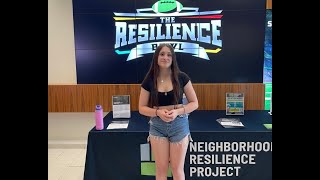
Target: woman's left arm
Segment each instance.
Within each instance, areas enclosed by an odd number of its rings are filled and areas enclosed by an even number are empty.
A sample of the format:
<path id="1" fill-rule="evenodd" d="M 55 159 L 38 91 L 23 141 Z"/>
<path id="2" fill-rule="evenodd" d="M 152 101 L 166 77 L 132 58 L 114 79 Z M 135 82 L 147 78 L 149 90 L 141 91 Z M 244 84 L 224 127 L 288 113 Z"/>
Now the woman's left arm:
<path id="1" fill-rule="evenodd" d="M 191 81 L 189 79 L 189 81 L 184 87 L 184 92 L 188 101 L 188 105 L 187 103 L 184 107 L 184 111 L 183 109 L 184 112 L 182 114 L 190 113 L 197 109 L 198 107 L 198 100 L 196 94 L 192 85 Z"/>
<path id="2" fill-rule="evenodd" d="M 168 112 L 169 121 L 170 120 L 174 120 L 178 115 L 187 114 L 192 112 L 198 108 L 198 100 L 196 94 L 192 85 L 191 81 L 189 79 L 189 81 L 184 87 L 184 92 L 187 98 L 188 102 L 188 104 L 184 105 L 182 108 L 174 109 Z"/>

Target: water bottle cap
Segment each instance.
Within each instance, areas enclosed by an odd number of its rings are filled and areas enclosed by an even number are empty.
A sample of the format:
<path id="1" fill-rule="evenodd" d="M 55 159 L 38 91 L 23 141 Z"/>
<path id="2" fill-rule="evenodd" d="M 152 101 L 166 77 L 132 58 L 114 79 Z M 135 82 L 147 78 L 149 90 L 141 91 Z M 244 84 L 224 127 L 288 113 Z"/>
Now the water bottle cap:
<path id="1" fill-rule="evenodd" d="M 100 105 L 96 105 L 96 110 L 98 110 L 102 109 L 102 106 Z"/>

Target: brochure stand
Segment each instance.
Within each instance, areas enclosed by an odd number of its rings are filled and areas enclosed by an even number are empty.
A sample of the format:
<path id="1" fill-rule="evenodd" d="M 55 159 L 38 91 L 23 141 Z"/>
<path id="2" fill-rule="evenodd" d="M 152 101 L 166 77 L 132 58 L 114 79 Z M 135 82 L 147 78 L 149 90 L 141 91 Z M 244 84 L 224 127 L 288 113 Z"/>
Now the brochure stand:
<path id="1" fill-rule="evenodd" d="M 244 115 L 244 93 L 226 93 L 226 115 Z"/>
<path id="2" fill-rule="evenodd" d="M 113 117 L 114 119 L 119 118 L 129 118 L 131 117 L 130 100 L 130 95 L 116 95 L 112 96 L 112 103 Z"/>

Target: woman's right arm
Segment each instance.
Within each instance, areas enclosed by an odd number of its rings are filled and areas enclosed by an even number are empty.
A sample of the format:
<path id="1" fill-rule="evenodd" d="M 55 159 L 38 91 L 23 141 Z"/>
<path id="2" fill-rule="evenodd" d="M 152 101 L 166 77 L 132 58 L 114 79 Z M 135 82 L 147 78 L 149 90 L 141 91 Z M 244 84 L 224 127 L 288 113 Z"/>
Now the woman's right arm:
<path id="1" fill-rule="evenodd" d="M 150 92 L 141 87 L 139 101 L 139 113 L 146 116 L 153 117 L 157 116 L 159 114 L 155 114 L 157 113 L 156 111 L 158 110 L 148 107 L 148 103 L 150 96 Z"/>

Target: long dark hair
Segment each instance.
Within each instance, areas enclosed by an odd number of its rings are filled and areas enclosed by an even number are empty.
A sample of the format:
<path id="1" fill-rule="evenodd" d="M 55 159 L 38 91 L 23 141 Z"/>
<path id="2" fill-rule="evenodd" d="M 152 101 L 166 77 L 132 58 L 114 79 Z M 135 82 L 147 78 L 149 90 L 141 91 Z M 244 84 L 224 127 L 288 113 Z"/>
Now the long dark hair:
<path id="1" fill-rule="evenodd" d="M 175 104 L 178 104 L 178 100 L 180 97 L 180 85 L 178 77 L 180 70 L 177 63 L 176 56 L 176 55 L 173 48 L 170 44 L 166 44 L 162 43 L 157 48 L 154 53 L 151 65 L 149 70 L 145 77 L 144 81 L 148 80 L 149 78 L 154 81 L 153 82 L 153 88 L 151 88 L 150 93 L 149 103 L 149 107 L 158 106 L 158 97 L 157 78 L 158 77 L 160 71 L 158 63 L 158 57 L 160 52 L 162 48 L 166 46 L 170 49 L 172 55 L 171 74 L 171 80 L 173 85 L 174 101 Z"/>

